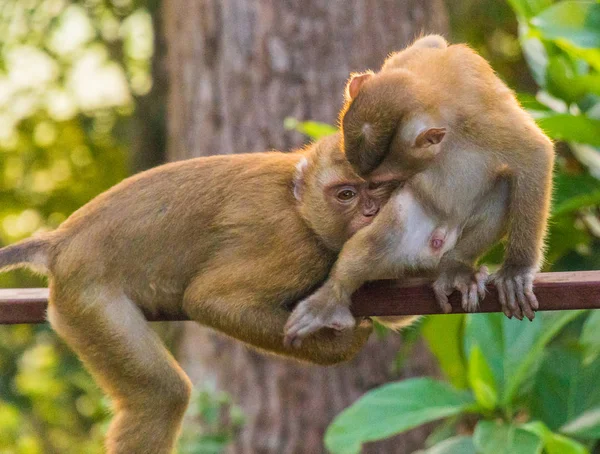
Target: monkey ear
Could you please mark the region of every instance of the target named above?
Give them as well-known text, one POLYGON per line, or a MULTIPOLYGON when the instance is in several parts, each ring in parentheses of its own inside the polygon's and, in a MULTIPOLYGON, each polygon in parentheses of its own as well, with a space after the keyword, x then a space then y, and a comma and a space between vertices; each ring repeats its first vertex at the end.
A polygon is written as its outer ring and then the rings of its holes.
POLYGON ((293 193, 296 200, 301 201, 305 183, 305 173, 308 166, 308 161, 306 157, 302 157, 296 166, 296 171, 293 182, 293 193))
POLYGON ((355 99, 359 92, 363 84, 373 76, 373 72, 368 72, 364 73, 358 73, 352 74, 350 79, 346 87, 346 97, 349 101, 355 99))
POLYGON ((432 35, 427 35, 420 38, 415 41, 411 46, 415 48, 431 48, 444 49, 448 47, 447 41, 440 35, 430 34, 432 35))
POLYGON ((430 128, 423 131, 416 137, 414 144, 414 148, 427 148, 433 145, 438 144, 442 141, 445 136, 446 132, 446 128, 440 127, 442 128, 430 128))

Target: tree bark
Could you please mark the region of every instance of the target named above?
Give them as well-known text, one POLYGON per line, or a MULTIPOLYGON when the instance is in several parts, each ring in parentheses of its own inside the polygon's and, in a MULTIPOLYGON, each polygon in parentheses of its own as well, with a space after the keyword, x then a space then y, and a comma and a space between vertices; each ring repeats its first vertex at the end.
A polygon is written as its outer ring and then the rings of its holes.
MULTIPOLYGON (((343 98, 343 89, 350 72, 379 67, 388 53, 402 47, 422 32, 446 32, 447 20, 442 0, 377 1, 373 0, 327 1, 172 0, 164 3, 164 19, 170 87, 168 98, 168 159, 174 160, 206 155, 262 151, 269 149, 287 150, 306 141, 300 134, 283 129, 283 119, 290 117, 335 123, 343 98)), ((242 345, 192 323, 187 322, 178 354, 183 366, 196 384, 208 382, 230 394, 246 415, 244 428, 229 450, 236 453, 324 453, 323 432, 334 417, 366 391, 398 376, 392 372, 392 364, 401 342, 396 334, 379 341, 374 335, 360 356, 349 364, 328 368, 307 366, 253 352, 242 345)), ((405 435, 367 446, 364 452, 409 453, 421 448, 427 429, 417 429, 405 435)), ((414 353, 404 366, 400 377, 436 374, 436 369, 422 344, 417 344, 414 353)))

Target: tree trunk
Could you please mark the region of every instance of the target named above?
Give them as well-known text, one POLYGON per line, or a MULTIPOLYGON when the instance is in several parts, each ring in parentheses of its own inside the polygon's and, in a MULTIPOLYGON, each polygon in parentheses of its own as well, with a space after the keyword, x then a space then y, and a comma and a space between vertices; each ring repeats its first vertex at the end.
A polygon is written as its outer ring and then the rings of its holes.
MULTIPOLYGON (((283 130, 283 119, 290 117, 335 123, 343 98, 343 89, 350 72, 379 67, 388 53, 400 48, 422 32, 446 32, 447 23, 442 0, 375 1, 371 0, 329 1, 172 0, 163 3, 170 87, 168 102, 168 158, 174 160, 204 155, 263 151, 269 149, 287 150, 305 142, 301 134, 283 130)), ((237 453, 324 453, 323 433, 332 418, 369 389, 395 378, 392 365, 401 340, 394 334, 381 341, 374 336, 358 358, 346 365, 328 368, 307 366, 259 354, 207 329, 187 322, 179 352, 179 359, 195 383, 209 383, 230 394, 246 415, 246 424, 229 451, 237 453)), ((364 452, 409 453, 422 446, 426 430, 418 428, 407 435, 367 446, 364 452)), ((405 365, 400 377, 435 374, 435 367, 422 343, 405 365)))

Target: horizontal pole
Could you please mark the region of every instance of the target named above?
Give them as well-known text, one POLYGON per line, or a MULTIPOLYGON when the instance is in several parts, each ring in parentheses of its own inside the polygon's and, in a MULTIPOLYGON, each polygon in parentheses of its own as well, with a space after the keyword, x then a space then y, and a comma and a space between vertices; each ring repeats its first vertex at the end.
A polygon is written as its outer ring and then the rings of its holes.
MULTIPOLYGON (((386 316, 442 314, 437 304, 429 280, 412 278, 403 280, 378 281, 367 284, 353 295, 353 313, 357 316, 386 316)), ((540 304, 540 310, 600 309, 600 271, 568 272, 539 273, 535 281, 535 292, 540 304)), ((48 297, 48 289, 38 288, 36 289, 0 289, 0 324, 44 323, 48 297)), ((501 312, 496 289, 489 284, 487 295, 477 311, 482 313, 501 312)), ((146 314, 149 321, 183 321, 189 319, 183 314, 146 314)), ((449 299, 455 313, 464 313, 460 305, 460 295, 455 292, 449 299)))

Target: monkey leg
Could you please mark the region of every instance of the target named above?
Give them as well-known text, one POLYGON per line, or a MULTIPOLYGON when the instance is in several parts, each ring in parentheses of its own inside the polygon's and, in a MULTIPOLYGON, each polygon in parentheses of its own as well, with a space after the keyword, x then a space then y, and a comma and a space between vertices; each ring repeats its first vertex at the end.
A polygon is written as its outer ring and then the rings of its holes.
POLYGON ((183 416, 188 404, 191 387, 189 380, 157 336, 150 328, 138 308, 124 295, 108 288, 89 288, 79 295, 60 291, 51 284, 48 319, 55 330, 77 354, 102 388, 113 400, 115 414, 107 435, 106 445, 108 454, 169 454, 173 452, 183 416))
POLYGON ((295 358, 299 360, 322 365, 331 365, 350 360, 354 357, 367 341, 372 330, 371 320, 363 320, 353 329, 338 333, 331 330, 323 330, 306 342, 298 349, 285 347, 283 341, 284 327, 290 312, 278 305, 270 305, 266 302, 253 300, 245 290, 234 290, 227 294, 216 294, 207 290, 206 279, 196 279, 186 291, 184 297, 184 310, 191 319, 208 326, 212 327, 229 336, 265 351, 295 358))
MULTIPOLYGON (((509 195, 509 182, 505 179, 500 179, 476 208, 469 219, 455 247, 444 255, 440 263, 440 273, 433 286, 436 297, 444 312, 451 312, 451 307, 448 301, 448 296, 457 289, 462 295, 462 308, 469 313, 477 309, 480 301, 485 297, 485 288, 489 275, 486 267, 476 267, 477 260, 486 250, 492 244, 498 241, 505 233, 508 207, 507 202, 509 195)), ((513 314, 522 319, 522 311, 517 305, 510 306, 503 305, 503 311, 510 318, 513 314)))

